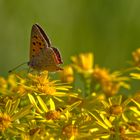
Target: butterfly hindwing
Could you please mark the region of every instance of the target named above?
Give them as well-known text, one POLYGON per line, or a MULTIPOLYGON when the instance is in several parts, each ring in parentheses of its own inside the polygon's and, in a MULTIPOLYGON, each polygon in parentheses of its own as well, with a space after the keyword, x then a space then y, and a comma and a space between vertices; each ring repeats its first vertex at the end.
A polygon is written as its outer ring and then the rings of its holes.
POLYGON ((52 47, 53 50, 56 56, 56 59, 58 60, 56 60, 58 64, 63 64, 63 62, 61 56, 61 55, 58 49, 54 47, 52 47))
POLYGON ((62 70, 62 68, 60 68, 57 64, 57 60, 56 55, 51 47, 47 47, 49 48, 45 48, 40 52, 39 56, 36 56, 33 58, 31 63, 33 68, 37 70, 44 70, 53 71, 62 70))
POLYGON ((40 31, 40 32, 46 41, 48 45, 48 47, 51 47, 51 42, 49 38, 41 27, 37 24, 35 24, 38 28, 40 31))

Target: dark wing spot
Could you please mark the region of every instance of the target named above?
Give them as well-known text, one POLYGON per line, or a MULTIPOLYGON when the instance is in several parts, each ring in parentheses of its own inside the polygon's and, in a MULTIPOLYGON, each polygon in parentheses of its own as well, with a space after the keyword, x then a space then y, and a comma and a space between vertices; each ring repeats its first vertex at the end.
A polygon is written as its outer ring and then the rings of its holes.
POLYGON ((40 50, 44 49, 40 47, 40 50))
POLYGON ((33 45, 36 45, 35 41, 34 43, 33 41, 33 45))
POLYGON ((35 51, 35 49, 32 50, 35 51))
POLYGON ((34 55, 31 56, 34 57, 34 55))
POLYGON ((41 42, 39 42, 40 47, 41 46, 41 42))
POLYGON ((37 36, 33 35, 35 36, 33 37, 37 39, 37 36))

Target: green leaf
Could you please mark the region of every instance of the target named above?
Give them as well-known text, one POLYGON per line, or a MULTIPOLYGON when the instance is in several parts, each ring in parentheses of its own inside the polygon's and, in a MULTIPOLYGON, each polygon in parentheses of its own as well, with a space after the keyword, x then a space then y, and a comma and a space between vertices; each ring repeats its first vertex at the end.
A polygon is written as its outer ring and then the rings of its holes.
POLYGON ((14 113, 17 109, 20 102, 20 98, 18 98, 14 104, 13 104, 11 109, 9 113, 9 114, 13 115, 14 113))
POLYGON ((8 100, 5 107, 6 111, 6 113, 10 114, 8 113, 10 112, 12 105, 12 101, 10 100, 8 100))
POLYGON ((68 112, 66 111, 71 111, 72 110, 79 105, 82 101, 78 101, 69 106, 61 112, 63 113, 61 114, 68 112))
POLYGON ((91 115, 96 121, 96 123, 102 127, 107 130, 109 129, 107 125, 105 125, 105 123, 101 121, 98 117, 96 117, 93 113, 89 112, 91 115))
POLYGON ((123 107, 125 108, 131 101, 131 99, 129 98, 125 100, 122 104, 123 107))
POLYGON ((30 105, 28 106, 27 106, 19 111, 14 115, 10 118, 12 118, 12 120, 16 120, 21 118, 24 117, 31 112, 31 110, 32 106, 30 105))

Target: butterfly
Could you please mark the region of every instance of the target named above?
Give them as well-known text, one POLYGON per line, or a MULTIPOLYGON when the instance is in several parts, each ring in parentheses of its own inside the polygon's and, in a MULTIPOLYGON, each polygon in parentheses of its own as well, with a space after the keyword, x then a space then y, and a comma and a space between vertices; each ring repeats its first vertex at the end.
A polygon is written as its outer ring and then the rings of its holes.
MULTIPOLYGON (((28 63, 28 66, 35 70, 40 71, 46 70, 52 72, 58 71, 60 70, 64 70, 58 65, 63 63, 60 52, 59 51, 57 48, 53 47, 52 46, 51 42, 49 38, 42 28, 37 24, 34 24, 32 27, 31 31, 30 46, 30 59, 28 63)), ((22 64, 18 66, 18 67, 21 66, 22 64)), ((13 69, 16 69, 17 67, 16 68, 13 69)), ((11 72, 10 70, 9 72, 11 72)))
POLYGON ((63 62, 61 58, 61 57, 60 53, 58 49, 54 47, 52 47, 51 42, 49 38, 43 30, 38 24, 34 24, 32 27, 31 33, 30 48, 30 59, 28 63, 28 65, 32 68, 36 70, 45 70, 49 71, 54 72, 54 71, 63 70, 60 66, 59 68, 59 64, 62 64, 63 62))

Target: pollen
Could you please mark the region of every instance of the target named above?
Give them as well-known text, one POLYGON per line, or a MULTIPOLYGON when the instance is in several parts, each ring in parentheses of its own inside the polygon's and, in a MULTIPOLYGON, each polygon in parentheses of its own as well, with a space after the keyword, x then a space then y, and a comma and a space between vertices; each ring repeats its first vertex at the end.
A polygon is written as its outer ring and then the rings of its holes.
POLYGON ((115 115, 117 115, 122 114, 123 110, 122 106, 118 105, 112 105, 110 108, 110 114, 115 115))
POLYGON ((52 94, 56 92, 55 86, 54 88, 52 85, 46 84, 42 85, 38 84, 37 87, 40 92, 47 94, 52 94))

